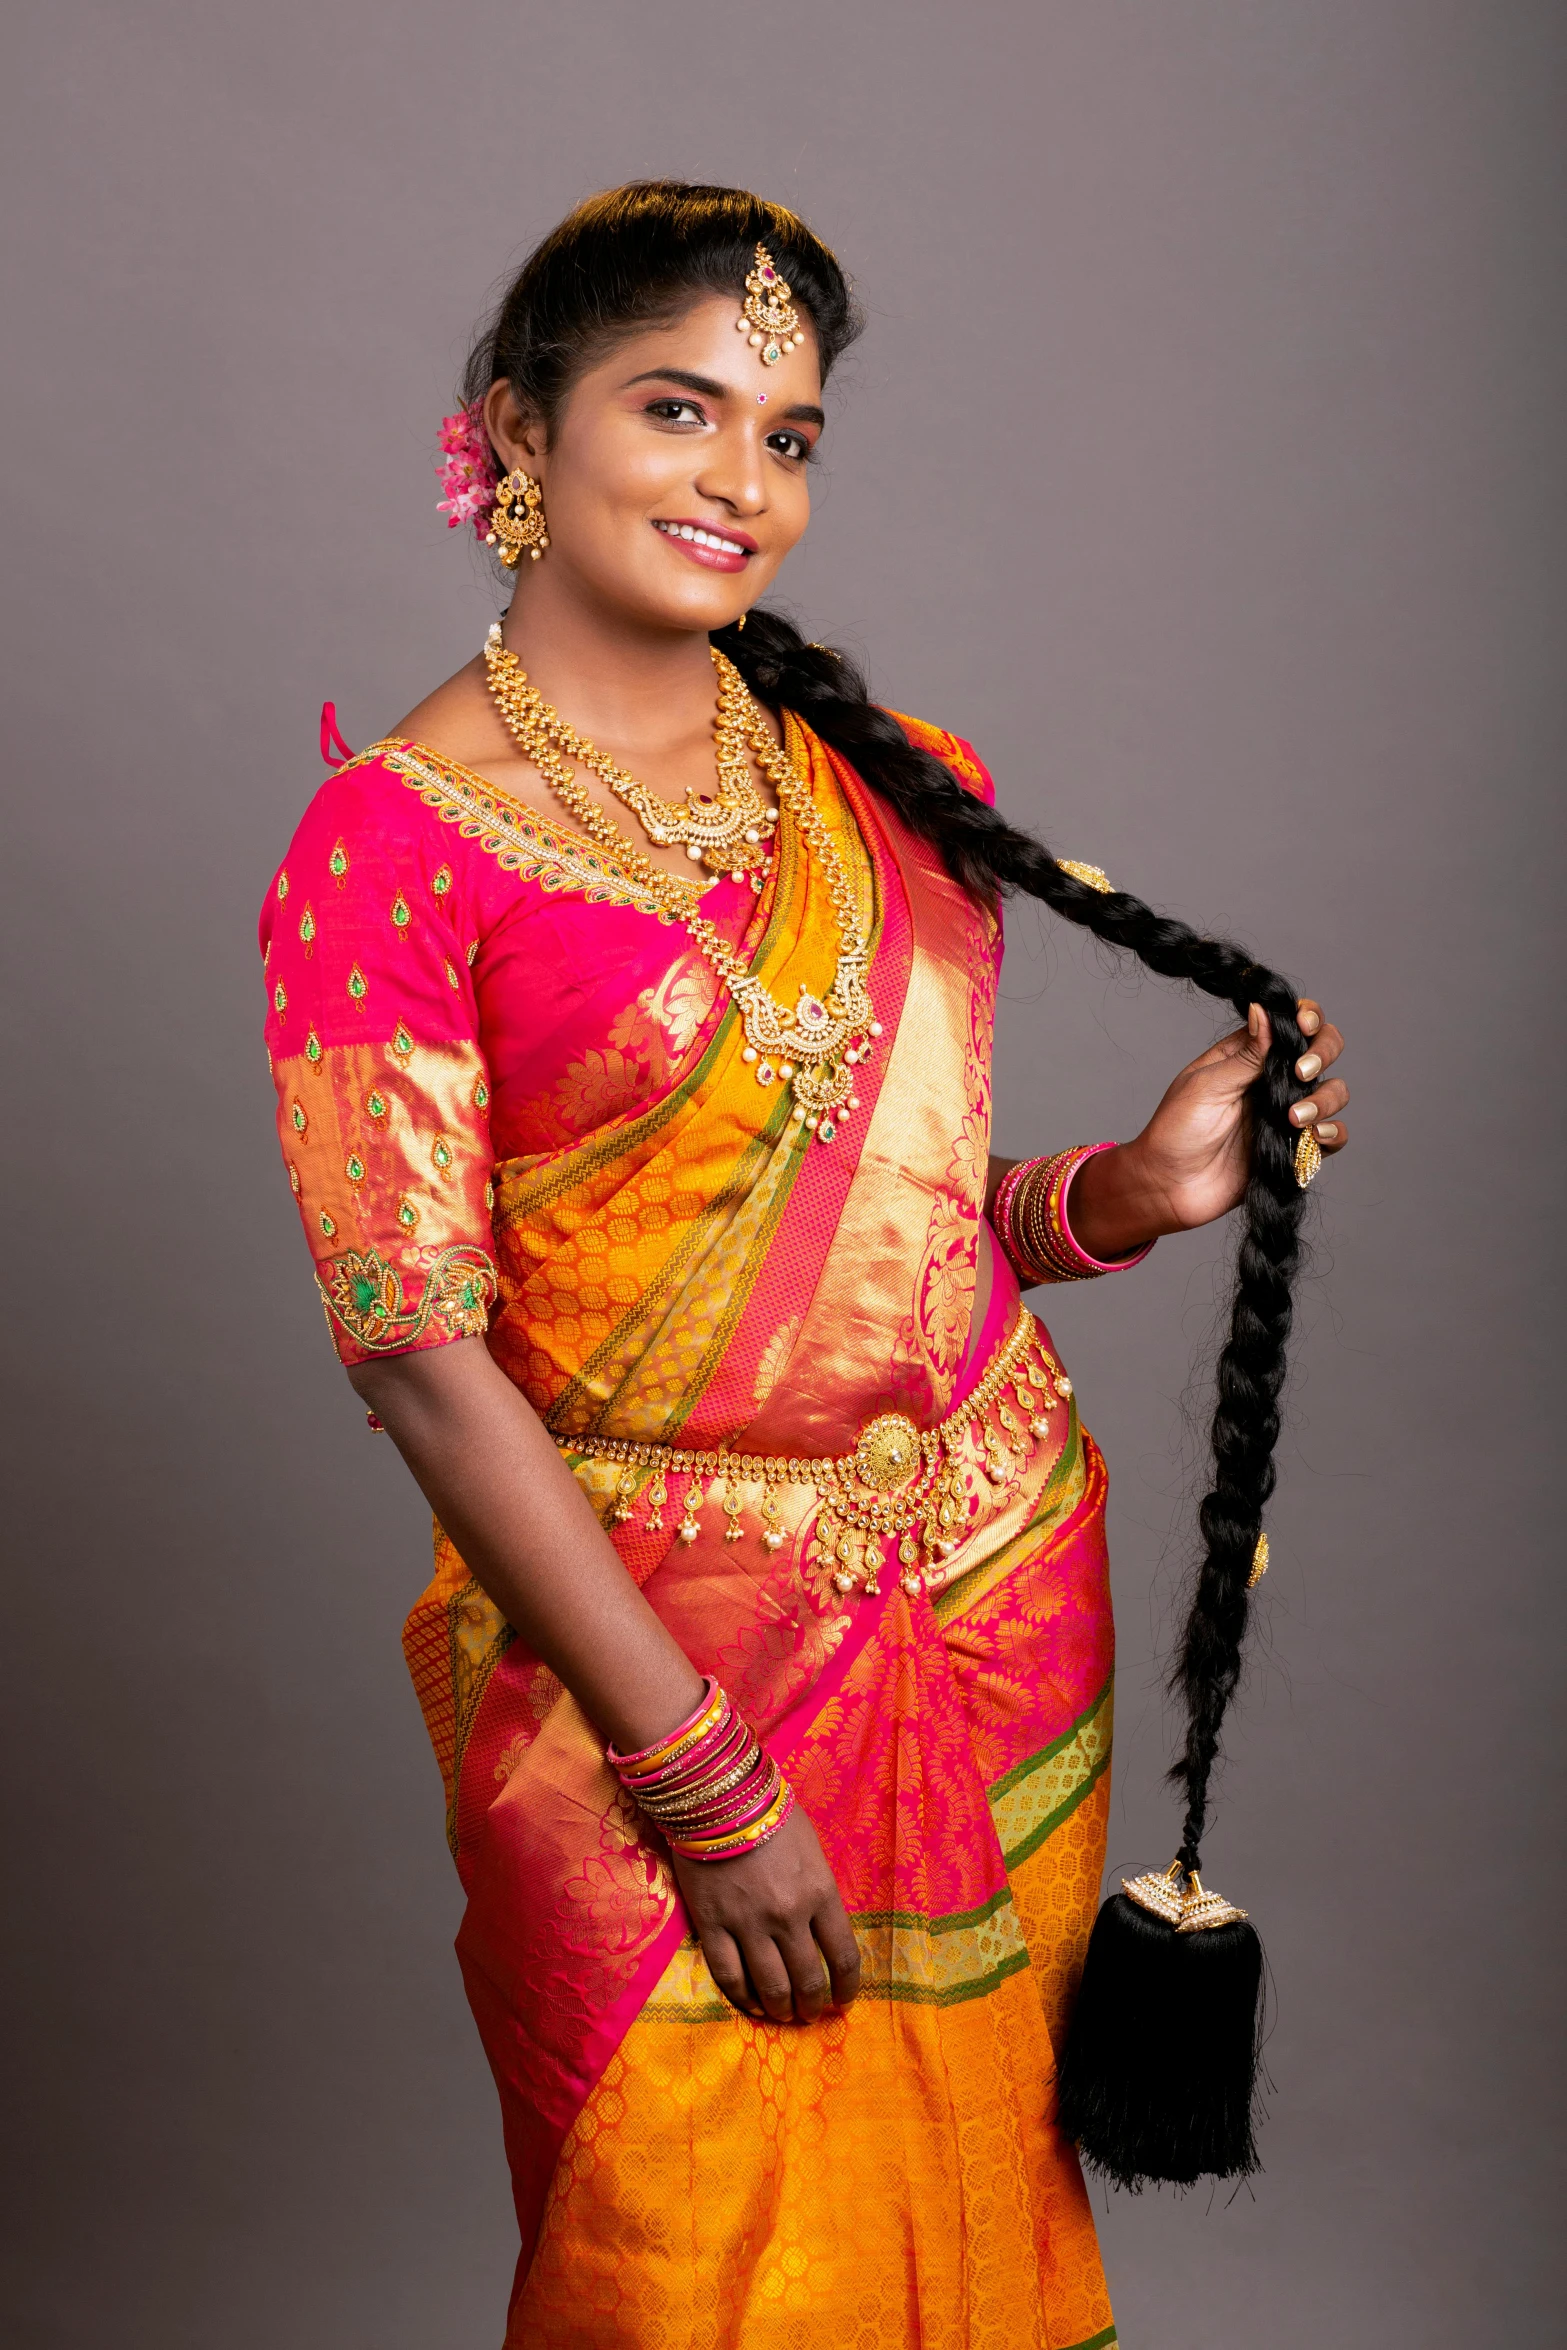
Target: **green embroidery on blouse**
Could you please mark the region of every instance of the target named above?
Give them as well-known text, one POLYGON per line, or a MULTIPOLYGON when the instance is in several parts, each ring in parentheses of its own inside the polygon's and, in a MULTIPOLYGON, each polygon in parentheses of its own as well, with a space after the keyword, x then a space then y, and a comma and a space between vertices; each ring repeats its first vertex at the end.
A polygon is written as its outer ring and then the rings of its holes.
POLYGON ((402 1277, 386 1257, 373 1248, 346 1251, 316 1267, 316 1277, 329 1313, 357 1345, 372 1353, 416 1346, 432 1326, 446 1338, 483 1335, 498 1288, 496 1269, 488 1254, 474 1247, 456 1244, 441 1251, 426 1272, 418 1305, 407 1305, 402 1277))

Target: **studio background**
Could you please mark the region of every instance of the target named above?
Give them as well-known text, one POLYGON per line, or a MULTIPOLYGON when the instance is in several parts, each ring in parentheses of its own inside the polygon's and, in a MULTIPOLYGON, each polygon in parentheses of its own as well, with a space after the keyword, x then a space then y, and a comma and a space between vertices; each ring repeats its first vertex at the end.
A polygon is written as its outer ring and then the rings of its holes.
MULTIPOLYGON (((1557 2338, 1560 2319, 1558 1238, 1563 554, 1563 10, 1520 0, 1021 0, 614 4, 29 0, 12 14, 4 88, 8 796, 10 1436, 16 1479, 6 1673, 13 2240, 0 2331, 19 2350, 477 2350, 497 2340, 515 2244, 496 2107, 450 1951, 460 1900, 398 1627, 428 1571, 423 1506, 334 1365, 273 1134, 254 928, 263 888, 312 790, 321 700, 362 745, 476 649, 497 600, 471 539, 443 531, 431 458, 470 328, 505 269, 583 193, 648 172, 745 182, 802 210, 858 278, 870 329, 834 384, 815 522, 783 585, 811 632, 867 651, 878 696, 973 737, 1011 812, 1188 919, 1233 930, 1323 998, 1350 1036, 1352 1150, 1323 1174, 1254 1660, 1208 1845, 1213 1878, 1259 1919, 1277 1983, 1264 2174, 1242 2192, 1110 2201, 1102 2231, 1125 2350, 1455 2350, 1557 2338)), ((1163 1864, 1174 1842, 1159 1664, 1182 1571, 1226 1233, 1164 1242, 1137 1276, 1044 1300, 1110 1467, 1121 1672, 1111 1863, 1163 1864)), ((1016 1154, 1133 1130, 1215 1019, 1025 908, 1012 915, 997 1068, 996 1146, 1016 1154)))

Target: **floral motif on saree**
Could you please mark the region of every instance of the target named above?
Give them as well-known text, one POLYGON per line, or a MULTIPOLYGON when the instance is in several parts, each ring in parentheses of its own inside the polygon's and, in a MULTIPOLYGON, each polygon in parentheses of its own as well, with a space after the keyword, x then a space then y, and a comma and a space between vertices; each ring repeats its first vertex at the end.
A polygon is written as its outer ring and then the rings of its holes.
MULTIPOLYGON (((818 1543, 810 1488, 781 1487, 779 1546, 707 1480, 696 1540, 675 1540, 689 1479, 620 1471, 568 1451, 628 1571, 696 1664, 717 1674, 787 1768, 842 1888, 866 1962, 861 1999, 809 2029, 751 2022, 716 1994, 660 1846, 626 1800, 577 1704, 505 1624, 438 1530, 435 1578, 409 1615, 404 1645, 446 1784, 449 1832, 468 1897, 458 1956, 501 2099, 523 2243, 507 2344, 791 2350, 802 2341, 1102 2350, 1116 2338, 1076 2158, 1051 2125, 1053 2057, 1097 1902, 1108 1788, 1111 1652, 1101 1462, 1070 1406, 1017 1477, 997 1482, 977 1441, 964 1470, 972 1517, 933 1597, 838 1592, 818 1543)), ((328 783, 301 827, 264 919, 281 1133, 320 1278, 351 1280, 337 1260, 376 1252, 398 1280, 332 1317, 345 1360, 386 1345, 447 1343, 484 1305, 491 1354, 557 1433, 773 1454, 843 1454, 888 1409, 930 1426, 973 1388, 1020 1306, 998 1251, 984 1323, 975 1329, 1000 928, 822 745, 791 720, 789 746, 851 869, 874 939, 870 984, 885 1037, 860 1079, 861 1108, 829 1148, 790 1134, 783 1095, 757 1086, 736 1017, 674 931, 634 902, 610 862, 416 745, 379 746, 328 783), (477 1252, 468 1293, 444 1303, 442 1249, 477 1252), (296 1095, 313 1123, 308 1146, 289 1122, 296 1095), (366 1129, 367 1083, 389 1107, 366 1129)), ((784 839, 763 897, 720 883, 704 902, 777 997, 824 985, 835 943, 821 882, 784 839)), ((904 721, 973 790, 990 784, 967 744, 904 721)))

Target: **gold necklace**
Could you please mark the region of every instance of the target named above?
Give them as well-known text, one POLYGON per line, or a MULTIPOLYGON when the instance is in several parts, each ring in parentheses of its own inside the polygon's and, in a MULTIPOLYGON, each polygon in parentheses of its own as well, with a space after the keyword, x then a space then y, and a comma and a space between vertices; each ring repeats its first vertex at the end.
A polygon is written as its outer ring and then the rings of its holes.
POLYGON ((865 983, 869 960, 868 934, 860 918, 853 883, 804 782, 778 745, 739 674, 734 720, 747 751, 771 782, 805 853, 814 853, 824 872, 839 931, 838 965, 824 999, 801 985, 794 1010, 784 1010, 693 902, 692 884, 653 863, 578 782, 561 749, 567 740, 580 740, 527 682, 516 656, 502 645, 497 623, 485 646, 489 688, 501 718, 519 747, 586 833, 632 871, 663 916, 683 926, 735 1002, 747 1038, 742 1057, 765 1089, 780 1081, 792 1090, 795 1118, 825 1143, 834 1140, 844 1113, 856 1109, 855 1070, 867 1060, 883 1027, 874 1017, 865 983))
POLYGON ((748 877, 759 894, 778 814, 763 801, 753 778, 744 727, 750 698, 738 671, 715 646, 710 649, 718 680, 718 705, 715 724, 716 789, 688 786, 684 809, 662 799, 571 727, 529 682, 516 656, 503 648, 497 622, 485 647, 493 693, 498 664, 518 726, 550 743, 564 758, 589 768, 637 816, 650 839, 658 846, 684 846, 690 860, 738 881, 748 877))

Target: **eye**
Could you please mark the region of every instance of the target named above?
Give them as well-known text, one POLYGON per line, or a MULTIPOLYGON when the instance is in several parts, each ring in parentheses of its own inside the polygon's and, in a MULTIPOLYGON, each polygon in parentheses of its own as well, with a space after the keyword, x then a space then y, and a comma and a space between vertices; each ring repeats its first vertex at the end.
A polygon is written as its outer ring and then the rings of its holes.
POLYGON ((812 455, 812 446, 804 434, 792 429, 784 428, 767 436, 767 446, 776 454, 792 462, 808 462, 812 455))
POLYGON ((689 399, 671 396, 649 401, 644 412, 662 422, 679 426, 703 426, 708 422, 705 413, 698 403, 689 399))

